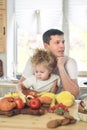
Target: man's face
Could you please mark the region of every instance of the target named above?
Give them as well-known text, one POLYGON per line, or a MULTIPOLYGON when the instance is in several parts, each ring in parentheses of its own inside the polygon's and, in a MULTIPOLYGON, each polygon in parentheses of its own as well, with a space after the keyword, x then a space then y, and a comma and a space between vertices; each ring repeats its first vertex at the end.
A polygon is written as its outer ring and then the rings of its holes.
POLYGON ((65 45, 64 44, 64 36, 62 35, 55 35, 51 36, 51 39, 49 44, 44 43, 44 45, 45 49, 46 49, 52 52, 56 57, 60 56, 64 56, 65 45))

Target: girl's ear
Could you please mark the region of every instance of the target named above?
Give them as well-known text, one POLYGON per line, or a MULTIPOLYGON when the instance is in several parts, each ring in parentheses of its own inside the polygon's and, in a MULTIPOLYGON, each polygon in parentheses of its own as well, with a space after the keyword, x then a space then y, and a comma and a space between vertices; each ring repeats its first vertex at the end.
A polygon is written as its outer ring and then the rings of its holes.
POLYGON ((49 70, 50 74, 52 73, 53 69, 51 69, 49 70))

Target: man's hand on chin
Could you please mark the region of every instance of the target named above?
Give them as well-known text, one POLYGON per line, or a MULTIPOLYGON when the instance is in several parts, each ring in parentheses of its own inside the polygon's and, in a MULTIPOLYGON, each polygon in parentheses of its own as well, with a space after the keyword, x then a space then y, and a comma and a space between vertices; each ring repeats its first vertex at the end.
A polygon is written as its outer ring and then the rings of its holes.
POLYGON ((58 67, 63 66, 65 65, 68 59, 68 56, 63 56, 65 57, 57 57, 57 65, 58 67))

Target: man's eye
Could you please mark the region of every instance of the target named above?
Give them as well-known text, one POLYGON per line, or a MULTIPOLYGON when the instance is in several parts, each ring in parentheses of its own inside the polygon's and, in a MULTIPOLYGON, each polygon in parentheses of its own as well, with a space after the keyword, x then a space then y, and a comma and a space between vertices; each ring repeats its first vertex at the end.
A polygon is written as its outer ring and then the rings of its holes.
POLYGON ((61 43, 57 41, 56 44, 57 44, 61 43))
POLYGON ((66 41, 61 42, 64 44, 65 42, 66 41))

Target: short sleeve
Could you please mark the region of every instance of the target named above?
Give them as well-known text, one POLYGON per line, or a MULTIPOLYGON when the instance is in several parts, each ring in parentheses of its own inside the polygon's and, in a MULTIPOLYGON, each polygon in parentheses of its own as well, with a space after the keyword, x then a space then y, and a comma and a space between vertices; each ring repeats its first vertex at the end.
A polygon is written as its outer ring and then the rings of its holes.
POLYGON ((77 79, 78 73, 77 64, 75 60, 71 58, 69 58, 69 60, 67 62, 65 67, 67 72, 69 75, 71 79, 77 79))
POLYGON ((30 88, 34 85, 35 79, 36 79, 34 75, 31 76, 25 80, 24 79, 23 84, 26 88, 30 88))

